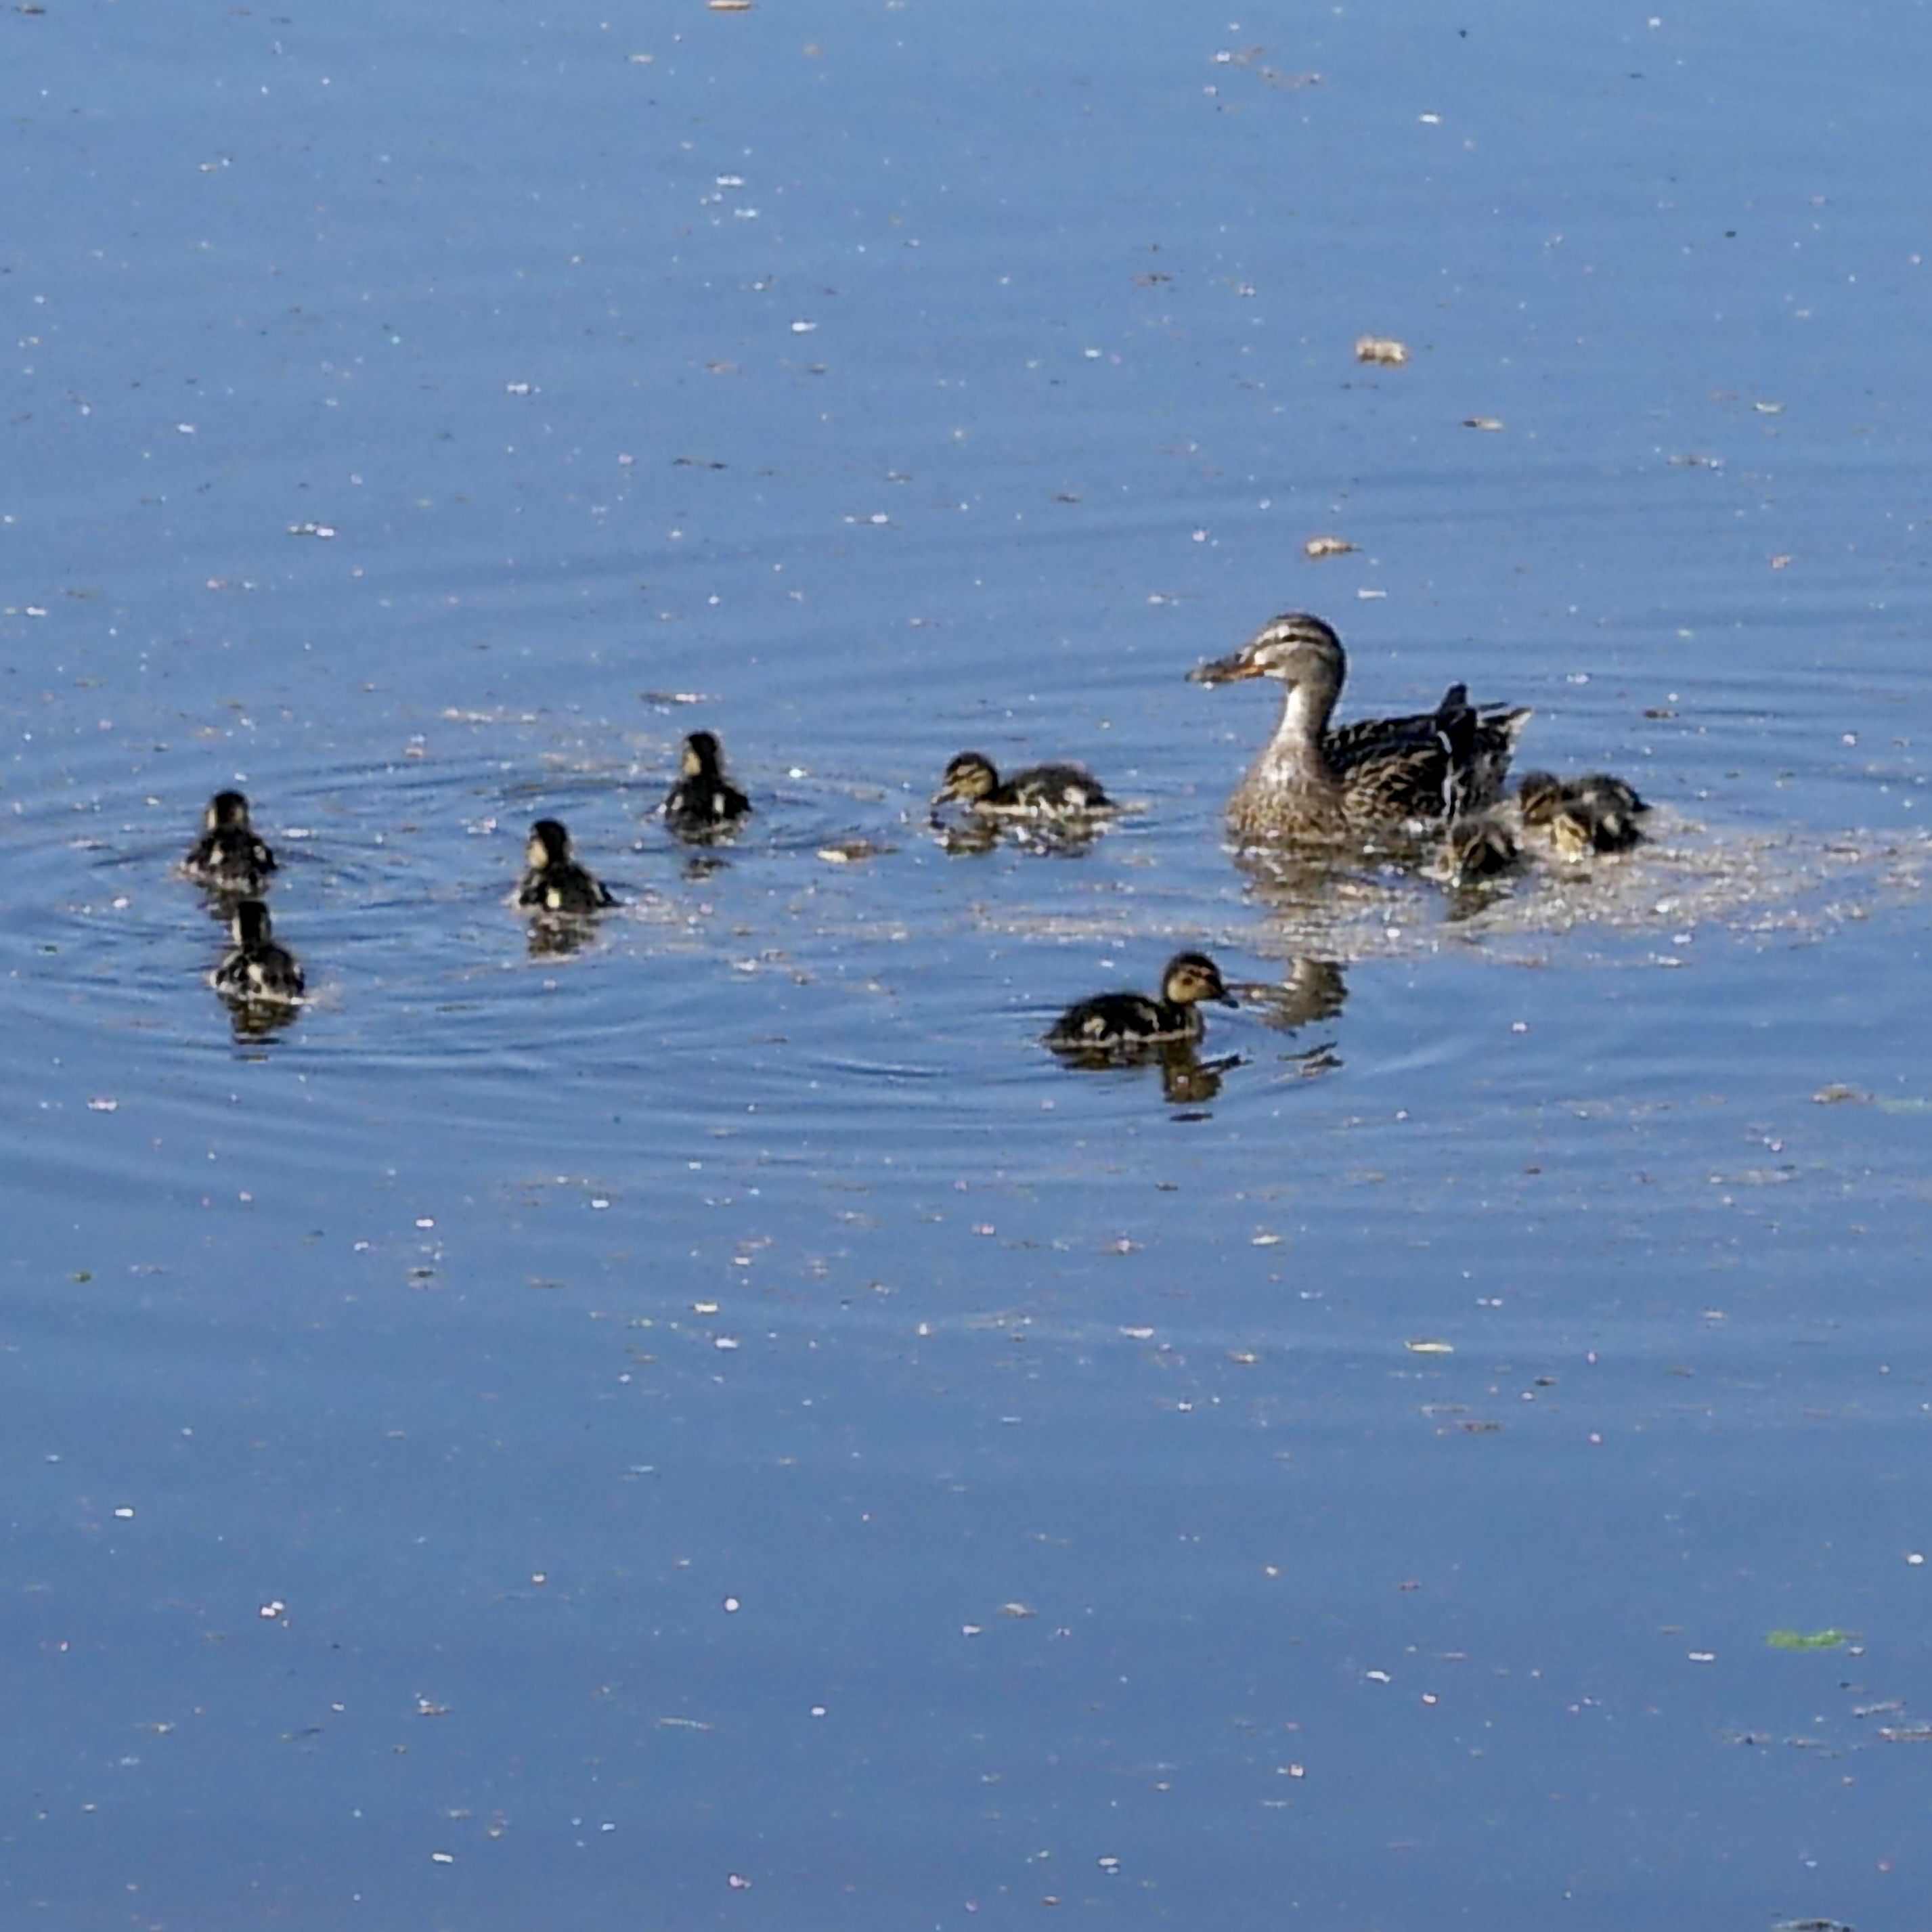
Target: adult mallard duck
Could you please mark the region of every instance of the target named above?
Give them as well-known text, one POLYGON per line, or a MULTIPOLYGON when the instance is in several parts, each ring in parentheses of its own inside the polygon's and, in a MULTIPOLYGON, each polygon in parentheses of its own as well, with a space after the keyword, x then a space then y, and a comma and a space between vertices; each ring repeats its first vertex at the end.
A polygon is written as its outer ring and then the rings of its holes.
POLYGON ((992 762, 978 752, 966 751, 953 758, 946 766, 940 788, 931 801, 934 807, 950 801, 959 801, 976 813, 992 816, 1052 819, 1082 819, 1112 812, 1116 808, 1097 780, 1082 766, 1055 762, 1029 768, 1002 782, 992 762))
POLYGON ((258 899, 244 898, 235 906, 231 919, 232 947, 210 975, 214 989, 235 1002, 273 1006, 292 1006, 299 1002, 305 987, 302 969, 291 952, 273 939, 268 908, 258 899))
POLYGON ((1214 961, 1202 952, 1187 950, 1173 956, 1164 968, 1158 998, 1130 992, 1104 993, 1078 1002, 1064 1012, 1042 1039, 1054 1052, 1092 1057, 1124 1057, 1172 1042, 1198 1041, 1204 1029, 1198 1004, 1208 999, 1229 1006, 1238 1004, 1214 961))
POLYGON ((1375 831, 1435 824, 1482 809, 1498 796, 1516 737, 1532 713, 1529 709, 1469 706, 1465 686, 1452 686, 1434 712, 1357 722, 1331 731, 1328 722, 1346 676, 1346 656, 1334 629, 1318 616, 1296 612, 1274 618, 1231 656, 1197 666, 1190 680, 1212 685, 1266 676, 1285 686, 1282 711, 1274 736, 1228 800, 1229 828, 1242 839, 1342 838, 1375 831))
POLYGON ((681 839, 700 843, 732 830, 752 810, 749 799, 724 776, 721 743, 716 736, 706 730, 689 734, 682 742, 680 775, 661 808, 668 827, 681 839))
POLYGON ((202 832, 182 861, 182 872, 196 883, 214 892, 255 896, 266 889, 268 874, 276 868, 273 853, 252 828, 248 800, 241 791, 230 790, 215 794, 204 810, 202 832))
POLYGON ((568 832, 560 821, 545 818, 532 824, 526 853, 527 868, 518 890, 518 903, 520 907, 569 918, 590 915, 618 903, 609 890, 572 856, 568 832))
POLYGON ((1567 782, 1544 771, 1523 774, 1517 787, 1518 806, 1524 824, 1544 830, 1562 856, 1579 859, 1590 854, 1624 851, 1641 842, 1643 835, 1637 819, 1650 808, 1627 782, 1608 773, 1591 772, 1567 782))

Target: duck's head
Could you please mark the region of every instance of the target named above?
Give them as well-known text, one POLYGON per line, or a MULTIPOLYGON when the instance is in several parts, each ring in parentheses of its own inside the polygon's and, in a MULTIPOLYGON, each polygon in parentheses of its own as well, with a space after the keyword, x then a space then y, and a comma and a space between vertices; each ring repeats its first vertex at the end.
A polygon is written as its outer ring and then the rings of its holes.
POLYGON ((1216 962, 1204 953, 1189 950, 1174 956, 1162 970, 1162 998, 1170 1004, 1190 1005, 1207 1000, 1232 1007, 1238 1004, 1234 994, 1227 989, 1216 962))
POLYGON ((250 809, 245 795, 238 790, 229 790, 214 794, 206 809, 204 817, 205 828, 210 831, 250 829, 250 809))
POLYGON ((267 941, 271 935, 271 922, 267 906, 260 900, 246 898, 236 904, 231 916, 231 932, 236 945, 245 948, 254 947, 267 941))
POLYGON ((526 862, 532 868, 541 870, 569 861, 571 839, 566 827, 560 821, 544 818, 532 824, 526 849, 526 862))
POLYGON ((1525 823, 1534 825, 1547 824, 1565 803, 1566 787, 1556 775, 1540 770, 1522 773, 1517 784, 1518 802, 1525 823))
POLYGON ((934 794, 932 802, 934 806, 952 800, 970 803, 988 796, 998 788, 998 780, 995 767, 983 754, 968 750, 953 758, 945 769, 940 789, 934 794))
POLYGON ((1274 617, 1232 655, 1198 665, 1188 674, 1190 681, 1212 685, 1264 676, 1292 686, 1323 686, 1338 691, 1346 674, 1346 654, 1335 631, 1322 619, 1306 613, 1290 613, 1274 617))
POLYGON ((706 730, 690 733, 683 740, 681 765, 682 776, 686 778, 716 777, 720 773, 722 750, 717 736, 706 730))

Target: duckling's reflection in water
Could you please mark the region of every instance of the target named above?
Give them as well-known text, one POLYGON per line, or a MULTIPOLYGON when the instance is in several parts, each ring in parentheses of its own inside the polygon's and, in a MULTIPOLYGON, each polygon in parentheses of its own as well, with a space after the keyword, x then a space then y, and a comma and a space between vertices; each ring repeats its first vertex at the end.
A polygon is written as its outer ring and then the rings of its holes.
POLYGON ((543 914, 531 920, 527 928, 527 955, 532 960, 568 956, 574 954, 598 936, 597 922, 587 916, 543 914))
POLYGON ((1090 818, 1034 819, 996 818, 971 813, 950 820, 935 811, 928 816, 928 827, 936 844, 949 856, 976 856, 987 854, 1004 844, 1038 856, 1079 857, 1092 850, 1102 822, 1090 818))
MULTIPOLYGON (((1348 994, 1341 964, 1331 960, 1292 956, 1281 982, 1243 982, 1233 987, 1245 1010, 1250 1011, 1265 1025, 1282 1032, 1294 1032, 1340 1015, 1348 994)), ((1297 1078, 1310 1078, 1339 1069, 1343 1064, 1330 1040, 1280 1056, 1297 1078)))
POLYGON ((301 1006, 292 1004, 270 1004, 224 996, 224 1004, 227 1006, 232 1036, 236 1042, 260 1042, 268 1040, 293 1024, 301 1015, 301 1006))
POLYGON ((1200 1105, 1216 1098, 1226 1073, 1244 1064, 1241 1054, 1229 1054, 1203 1059, 1197 1040, 1172 1039, 1086 1048, 1056 1044, 1052 1048, 1056 1060, 1063 1067, 1080 1072, 1112 1072, 1150 1067, 1159 1070, 1165 1102, 1176 1106, 1200 1105))

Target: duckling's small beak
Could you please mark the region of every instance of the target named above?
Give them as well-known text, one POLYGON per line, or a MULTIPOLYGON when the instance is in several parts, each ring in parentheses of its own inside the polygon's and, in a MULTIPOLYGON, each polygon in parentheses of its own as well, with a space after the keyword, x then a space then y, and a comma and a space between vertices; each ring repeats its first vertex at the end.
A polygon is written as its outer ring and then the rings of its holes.
POLYGON ((935 807, 954 799, 958 794, 951 784, 944 784, 932 796, 928 804, 935 807))
POLYGON ((1246 646, 1229 655, 1216 660, 1204 662, 1187 674, 1188 681, 1208 685, 1253 678, 1264 674, 1246 646))
POLYGON ((1234 991, 1225 988, 1214 997, 1216 1003, 1228 1007, 1238 1007, 1240 1003, 1234 991))

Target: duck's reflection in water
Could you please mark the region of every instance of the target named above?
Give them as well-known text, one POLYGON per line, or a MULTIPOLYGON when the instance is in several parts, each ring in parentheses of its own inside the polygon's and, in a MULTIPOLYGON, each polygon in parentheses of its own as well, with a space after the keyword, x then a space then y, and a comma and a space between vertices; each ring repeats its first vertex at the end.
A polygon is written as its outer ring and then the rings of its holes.
POLYGON ((227 1009, 233 1038, 237 1043, 262 1043, 275 1036, 294 1024, 302 1012, 300 1004, 283 1001, 272 1002, 223 994, 223 1003, 227 1009))
POLYGON ((1196 1040, 1171 1040, 1087 1049, 1054 1048, 1053 1055, 1059 1064, 1072 1070, 1089 1072, 1151 1068, 1159 1070, 1164 1102, 1172 1106, 1200 1106, 1218 1097, 1226 1073, 1243 1064, 1243 1057, 1236 1053, 1203 1058, 1196 1040))
POLYGON ((968 856, 986 854, 1004 844, 1039 856, 1077 857, 1092 850, 1101 824, 1091 818, 1056 820, 1001 820, 970 814, 950 820, 934 812, 928 820, 928 829, 937 845, 950 856, 968 856))
MULTIPOLYGON (((1244 1009, 1254 1014, 1264 1024, 1280 1031, 1292 1033, 1340 1015, 1348 994, 1342 967, 1336 961, 1292 956, 1280 982, 1245 982, 1233 988, 1244 1009)), ((1343 1064, 1332 1041, 1323 1041, 1280 1057, 1296 1078, 1310 1078, 1338 1070, 1343 1064)))
POLYGON ((527 956, 533 960, 568 956, 574 954, 597 936, 598 924, 590 918, 551 914, 533 919, 529 924, 527 936, 527 956))

